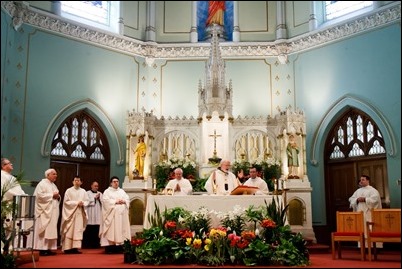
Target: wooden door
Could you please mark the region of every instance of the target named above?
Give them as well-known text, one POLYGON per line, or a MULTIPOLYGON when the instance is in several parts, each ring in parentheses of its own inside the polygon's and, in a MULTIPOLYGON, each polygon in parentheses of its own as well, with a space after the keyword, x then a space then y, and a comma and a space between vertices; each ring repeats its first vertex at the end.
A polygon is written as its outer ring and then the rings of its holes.
POLYGON ((348 199, 357 188, 357 177, 358 179, 355 163, 340 163, 338 164, 331 164, 327 166, 327 173, 326 177, 328 185, 327 188, 327 203, 330 214, 327 214, 327 219, 331 230, 334 230, 336 227, 336 211, 350 211, 348 199))
POLYGON ((349 201, 349 197, 351 197, 358 186, 358 181, 362 174, 369 175, 371 179, 370 181, 370 185, 377 189, 380 194, 383 208, 389 207, 389 195, 386 162, 386 158, 377 158, 379 159, 367 160, 364 159, 351 162, 339 163, 332 163, 327 165, 326 170, 326 186, 327 208, 327 225, 330 231, 335 231, 336 227, 336 211, 351 211, 349 201))

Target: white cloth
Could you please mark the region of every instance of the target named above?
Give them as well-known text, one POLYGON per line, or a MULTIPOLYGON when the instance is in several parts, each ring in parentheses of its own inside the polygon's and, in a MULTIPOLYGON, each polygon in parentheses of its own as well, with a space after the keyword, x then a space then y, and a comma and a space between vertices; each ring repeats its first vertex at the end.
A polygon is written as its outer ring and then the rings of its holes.
POLYGON ((265 194, 265 195, 269 193, 268 185, 267 185, 266 181, 259 177, 255 177, 257 178, 250 178, 242 185, 247 186, 257 187, 260 189, 254 194, 258 195, 262 195, 265 194))
POLYGON ((87 225, 100 225, 102 221, 102 201, 101 203, 102 197, 102 193, 98 191, 95 193, 88 189, 87 193, 89 200, 89 202, 86 208, 88 218, 88 222, 87 225), (95 200, 95 195, 96 195, 99 194, 99 198, 95 200))
POLYGON ((87 222, 87 215, 85 210, 85 206, 89 204, 89 199, 86 191, 82 188, 75 188, 74 186, 67 189, 64 195, 60 230, 61 238, 62 250, 68 250, 74 248, 81 248, 83 233, 85 229, 87 222), (79 202, 83 202, 83 206, 79 206, 79 202))
POLYGON ((3 170, 1 170, 1 189, 2 195, 4 191, 4 195, 1 199, 12 202, 13 201, 13 197, 19 195, 24 195, 26 194, 17 180, 14 176, 7 172, 3 170))
POLYGON ((35 209, 35 232, 34 249, 41 250, 57 249, 57 224, 59 216, 59 203, 60 203, 58 199, 53 199, 53 193, 58 190, 57 186, 53 182, 46 178, 45 178, 40 181, 36 187, 33 195, 36 196, 35 209))
POLYGON ((213 171, 206 182, 204 187, 209 194, 214 194, 223 195, 230 194, 240 183, 236 176, 231 172, 230 171, 226 172, 223 171, 219 169, 215 169, 217 170, 213 171), (214 193, 214 188, 216 188, 216 193, 214 193))
POLYGON ((191 182, 187 179, 182 177, 180 180, 176 179, 171 179, 167 184, 165 190, 165 194, 168 188, 174 190, 173 195, 189 195, 191 194, 193 189, 192 186, 191 182), (176 188, 178 184, 180 187, 180 191, 177 191, 176 188))
POLYGON ((131 230, 129 218, 129 208, 130 202, 129 197, 125 191, 118 187, 117 189, 110 187, 104 191, 102 198, 102 222, 100 228, 100 232, 101 246, 118 245, 122 245, 125 239, 131 240, 131 230), (124 200, 126 204, 117 204, 118 200, 124 200))
MULTIPOLYGON (((366 222, 371 220, 371 209, 373 208, 377 209, 378 208, 382 208, 381 198, 379 192, 372 186, 368 185, 368 186, 358 188, 349 199, 350 204, 350 208, 354 211, 363 211, 364 218, 364 222, 365 236, 367 235, 367 231, 366 222), (365 197, 365 202, 357 202, 358 197, 365 197)), ((382 247, 382 243, 377 243, 377 247, 382 247)))

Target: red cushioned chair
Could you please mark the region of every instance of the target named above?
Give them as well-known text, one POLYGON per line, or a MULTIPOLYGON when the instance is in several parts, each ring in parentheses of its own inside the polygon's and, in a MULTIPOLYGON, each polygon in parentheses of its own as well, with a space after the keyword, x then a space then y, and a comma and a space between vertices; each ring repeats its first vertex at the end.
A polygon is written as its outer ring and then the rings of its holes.
POLYGON ((364 219, 363 212, 346 212, 336 211, 337 228, 336 232, 331 232, 332 246, 332 259, 335 259, 335 242, 337 242, 338 258, 341 259, 341 242, 347 242, 345 241, 354 242, 360 242, 361 260, 365 261, 364 226, 364 219))
POLYGON ((374 256, 374 260, 377 260, 377 255, 376 242, 389 242, 396 243, 401 242, 401 209, 372 209, 371 212, 372 218, 371 222, 367 221, 367 231, 370 231, 367 233, 368 255, 368 259, 370 262, 372 258, 371 253, 371 248, 373 248, 374 256))

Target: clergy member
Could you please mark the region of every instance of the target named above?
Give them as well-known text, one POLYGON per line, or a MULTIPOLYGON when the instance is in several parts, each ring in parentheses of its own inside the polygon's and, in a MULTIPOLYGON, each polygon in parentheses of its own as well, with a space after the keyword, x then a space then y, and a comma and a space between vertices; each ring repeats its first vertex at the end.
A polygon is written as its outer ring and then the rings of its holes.
POLYGON ((86 227, 87 223, 87 216, 85 208, 88 205, 89 201, 88 195, 85 189, 81 188, 82 182, 81 178, 79 176, 75 176, 72 182, 73 186, 67 189, 65 193, 63 201, 62 214, 61 225, 60 229, 61 237, 62 250, 66 254, 82 254, 79 250, 82 246, 83 233, 86 227))
POLYGON ((120 248, 126 239, 131 240, 131 230, 129 218, 129 208, 130 202, 129 197, 125 191, 119 187, 119 179, 117 176, 113 176, 110 180, 110 187, 103 192, 102 199, 102 223, 100 229, 100 240, 101 246, 105 246, 105 253, 120 252, 120 248))

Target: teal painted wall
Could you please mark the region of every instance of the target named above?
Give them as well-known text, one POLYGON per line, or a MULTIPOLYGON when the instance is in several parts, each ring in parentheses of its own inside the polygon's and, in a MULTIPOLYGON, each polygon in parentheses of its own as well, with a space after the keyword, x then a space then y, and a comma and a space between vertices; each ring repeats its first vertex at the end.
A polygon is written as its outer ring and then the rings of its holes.
MULTIPOLYGON (((204 62, 191 60, 175 61, 155 61, 156 67, 146 65, 142 59, 43 31, 24 25, 16 32, 10 26, 10 18, 2 12, 1 16, 1 117, 1 154, 12 159, 15 164, 15 171, 24 170, 27 180, 40 180, 49 165, 49 158, 46 154, 50 147, 50 141, 58 125, 66 116, 82 108, 87 108, 105 130, 111 149, 111 174, 124 178, 125 172, 125 134, 127 111, 145 109, 149 111, 154 109, 157 116, 197 115, 198 95, 198 81, 205 83, 204 62)), ((313 225, 325 224, 324 191, 323 146, 326 136, 325 124, 333 123, 326 116, 335 116, 343 109, 339 105, 353 105, 365 110, 379 125, 385 136, 385 129, 391 131, 386 139, 387 150, 393 147, 398 150, 387 160, 392 207, 400 207, 400 186, 396 186, 396 179, 400 178, 401 157, 400 152, 401 130, 400 25, 392 25, 380 29, 292 56, 288 65, 278 65, 275 58, 231 60, 226 60, 227 67, 226 82, 232 79, 234 95, 234 115, 273 115, 289 106, 304 109, 307 120, 307 172, 313 188, 312 198, 313 206, 313 225), (308 161, 314 157, 318 161, 317 166, 308 161), (316 153, 312 150, 316 144, 316 153)), ((33 188, 25 188, 30 193, 33 188)))

